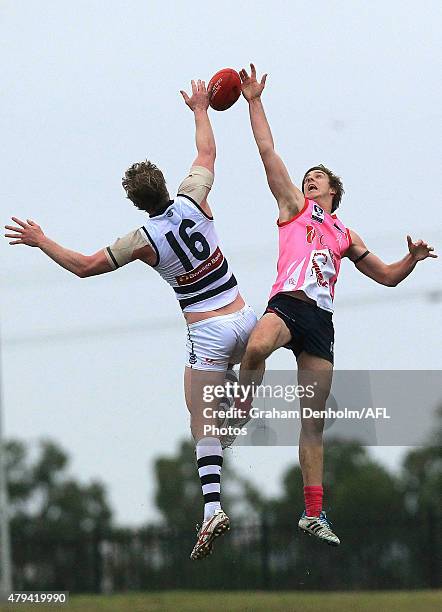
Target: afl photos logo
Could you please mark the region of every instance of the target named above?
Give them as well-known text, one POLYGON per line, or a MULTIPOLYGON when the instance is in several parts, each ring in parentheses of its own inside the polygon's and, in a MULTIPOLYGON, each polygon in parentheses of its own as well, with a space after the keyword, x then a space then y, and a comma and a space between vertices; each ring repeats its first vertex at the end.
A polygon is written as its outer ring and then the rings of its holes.
POLYGON ((316 229, 311 225, 307 225, 306 228, 306 237, 307 243, 311 244, 316 236, 316 229))

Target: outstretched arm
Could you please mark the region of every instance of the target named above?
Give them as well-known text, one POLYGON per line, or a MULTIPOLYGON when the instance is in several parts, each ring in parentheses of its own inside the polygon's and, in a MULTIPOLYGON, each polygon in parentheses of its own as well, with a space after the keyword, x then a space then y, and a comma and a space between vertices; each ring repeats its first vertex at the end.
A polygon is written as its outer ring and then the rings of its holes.
POLYGON ((192 197, 208 217, 213 217, 207 201, 207 196, 213 183, 213 177, 216 154, 216 146, 213 132, 207 110, 209 106, 209 95, 206 89, 205 82, 200 80, 196 82, 191 80, 192 94, 191 98, 183 89, 180 92, 187 106, 193 111, 195 120, 195 136, 197 152, 197 156, 194 161, 189 175, 180 186, 179 193, 184 193, 192 197))
POLYGON ((205 167, 213 173, 216 154, 216 146, 213 132, 207 111, 209 106, 209 96, 206 87, 205 82, 200 80, 196 82, 191 80, 192 94, 190 98, 184 90, 180 91, 186 104, 194 113, 196 131, 195 136, 197 152, 197 156, 192 165, 205 167))
POLYGON ((269 186, 278 204, 280 211, 280 220, 285 221, 292 217, 303 207, 305 198, 303 194, 292 182, 286 167, 274 148, 273 137, 266 117, 261 99, 261 94, 264 89, 267 75, 263 76, 260 83, 256 78, 256 70, 254 65, 250 63, 251 69, 250 77, 244 68, 239 72, 242 83, 242 92, 249 105, 250 119, 253 133, 266 173, 269 186))
POLYGON ((62 267, 76 275, 82 278, 109 272, 113 270, 106 257, 103 250, 100 251, 91 256, 87 256, 70 250, 58 244, 46 236, 40 227, 34 222, 28 219, 26 223, 15 217, 11 218, 18 226, 5 226, 6 229, 13 233, 8 233, 4 236, 14 239, 9 244, 13 245, 22 244, 39 248, 54 261, 62 267))
POLYGON ((409 251, 405 257, 399 261, 391 264, 386 264, 378 257, 368 251, 364 242, 356 232, 350 230, 352 243, 346 254, 355 264, 358 270, 370 278, 383 285, 392 287, 396 286, 412 272, 418 262, 428 258, 437 258, 437 255, 433 253, 434 248, 420 239, 414 244, 410 236, 407 236, 408 247, 409 251))

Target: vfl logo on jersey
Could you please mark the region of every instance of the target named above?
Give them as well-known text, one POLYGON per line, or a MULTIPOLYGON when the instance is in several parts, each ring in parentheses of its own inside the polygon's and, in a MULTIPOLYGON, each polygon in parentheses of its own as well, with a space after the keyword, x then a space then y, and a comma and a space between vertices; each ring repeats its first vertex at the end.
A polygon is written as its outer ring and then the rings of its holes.
POLYGON ((307 243, 311 244, 316 236, 316 229, 311 225, 307 225, 306 228, 306 237, 307 243))
POLYGON ((323 223, 324 219, 324 211, 320 206, 315 203, 314 202, 311 218, 314 220, 318 221, 319 223, 323 223))

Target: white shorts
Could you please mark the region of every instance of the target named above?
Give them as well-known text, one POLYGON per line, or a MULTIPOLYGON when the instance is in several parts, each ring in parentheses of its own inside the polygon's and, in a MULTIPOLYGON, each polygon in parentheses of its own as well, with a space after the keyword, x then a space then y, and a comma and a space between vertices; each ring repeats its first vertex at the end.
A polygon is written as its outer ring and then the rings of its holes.
POLYGON ((187 325, 188 333, 186 345, 186 366, 197 370, 223 371, 227 370, 228 364, 240 363, 245 351, 248 339, 257 322, 257 318, 253 310, 250 306, 245 305, 241 310, 230 314, 213 317, 187 325))

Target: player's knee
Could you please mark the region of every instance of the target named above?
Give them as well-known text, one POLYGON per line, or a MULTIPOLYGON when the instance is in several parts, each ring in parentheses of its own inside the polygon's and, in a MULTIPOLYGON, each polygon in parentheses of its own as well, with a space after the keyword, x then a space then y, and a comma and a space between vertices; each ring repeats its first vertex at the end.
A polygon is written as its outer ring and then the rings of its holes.
POLYGON ((250 369, 254 369, 265 360, 268 355, 268 348, 264 342, 260 341, 254 341, 252 340, 248 343, 244 360, 250 369))

